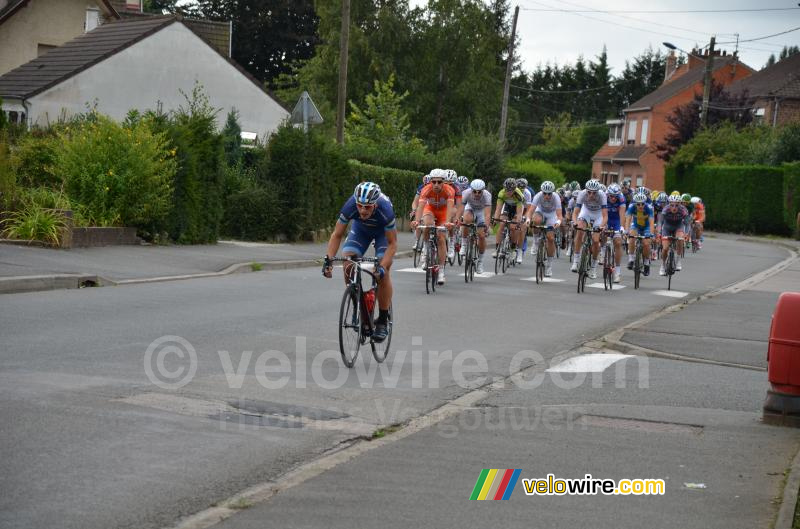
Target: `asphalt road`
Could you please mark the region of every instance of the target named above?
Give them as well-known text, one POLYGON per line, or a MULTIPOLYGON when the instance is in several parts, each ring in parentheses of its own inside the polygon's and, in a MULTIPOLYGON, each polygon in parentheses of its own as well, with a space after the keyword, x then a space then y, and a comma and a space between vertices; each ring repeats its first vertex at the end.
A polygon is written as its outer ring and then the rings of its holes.
MULTIPOLYGON (((392 355, 376 374, 376 363, 365 354, 353 370, 346 370, 338 359, 336 322, 343 282, 322 280, 317 269, 299 269, 145 285, 5 295, 0 310, 0 527, 163 527, 220 501, 249 486, 274 479, 302 463, 384 425, 402 422, 438 407, 481 382, 508 375, 512 359, 522 350, 536 351, 545 364, 557 354, 677 301, 655 292, 665 288, 665 280, 653 274, 638 292, 630 287, 609 293, 590 287, 584 295, 575 294, 575 278, 561 261, 555 267, 555 277, 566 281, 538 286, 522 279, 534 276, 529 262, 501 277, 479 278, 469 286, 455 273, 435 295, 426 296, 422 274, 399 271, 411 266, 408 259, 395 263, 395 322, 392 355), (152 382, 145 361, 147 348, 164 336, 178 336, 196 350, 196 370, 190 382, 176 390, 152 382)), ((730 384, 719 384, 719 394, 709 401, 697 366, 668 362, 670 369, 659 372, 658 391, 591 394, 591 403, 637 404, 645 416, 688 408, 711 408, 754 414, 766 388, 765 374, 753 371, 730 376, 730 384), (656 401, 657 410, 645 410, 647 397, 656 401)), ((709 239, 703 252, 687 259, 673 286, 688 298, 740 280, 785 259, 788 252, 776 246, 725 238, 709 239)), ((553 391, 519 392, 522 404, 587 404, 580 388, 565 394, 553 391)), ((157 349, 151 356, 150 373, 188 374, 188 348, 182 358, 168 353, 159 370, 157 349)), ((552 447, 570 443, 570 437, 552 436, 546 440, 552 447)), ((592 443, 582 438, 572 449, 585 454, 592 443)), ((325 517, 296 526, 328 526, 325 517)), ((425 521, 425 515, 406 512, 405 520, 425 521)), ((505 450, 513 453, 513 438, 509 436, 505 450)), ((301 513, 281 509, 289 519, 301 513)), ((533 364, 528 354, 521 367, 533 364)))

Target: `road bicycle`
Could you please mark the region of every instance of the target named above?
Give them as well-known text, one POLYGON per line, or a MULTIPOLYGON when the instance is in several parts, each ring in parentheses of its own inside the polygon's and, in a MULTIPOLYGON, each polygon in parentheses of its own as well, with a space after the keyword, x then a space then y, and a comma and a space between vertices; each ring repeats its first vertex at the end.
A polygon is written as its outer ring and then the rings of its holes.
POLYGON ((627 240, 633 239, 635 242, 633 272, 634 272, 634 288, 638 289, 640 285, 640 280, 644 267, 644 249, 643 240, 649 237, 639 235, 629 235, 627 240))
POLYGON ((565 254, 569 262, 571 262, 573 258, 574 250, 574 233, 575 227, 572 223, 568 221, 568 226, 566 231, 565 242, 565 254))
POLYGON ((613 241, 616 231, 609 229, 605 229, 602 233, 603 240, 601 247, 603 263, 603 273, 604 289, 607 291, 613 290, 613 281, 616 262, 616 253, 613 241))
POLYGON ((504 230, 500 245, 496 248, 495 263, 495 274, 505 273, 508 267, 515 266, 515 259, 511 254, 511 234, 510 225, 517 225, 522 224, 519 222, 497 218, 492 218, 493 221, 498 222, 505 222, 504 230))
POLYGON ((413 250, 413 267, 416 268, 419 266, 421 258, 423 254, 424 248, 424 240, 421 234, 422 226, 417 226, 415 233, 415 238, 413 250))
POLYGON ((585 291, 585 284, 591 265, 592 234, 600 230, 597 228, 581 228, 576 226, 574 230, 579 230, 585 232, 581 253, 581 258, 578 269, 578 279, 577 292, 581 293, 585 291))
POLYGON ((464 272, 465 282, 470 282, 474 280, 474 276, 479 256, 478 238, 478 225, 474 223, 463 223, 462 226, 468 228, 467 244, 463 260, 464 266, 464 272))
POLYGON ((677 257, 678 253, 677 248, 677 244, 678 238, 674 236, 662 236, 670 240, 666 261, 664 264, 666 275, 668 279, 668 290, 671 290, 671 283, 672 277, 677 270, 677 257))
MULTIPOLYGON (((532 228, 540 230, 540 234, 538 238, 537 246, 535 251, 536 261, 536 283, 540 284, 544 281, 544 277, 546 266, 547 257, 546 248, 546 234, 554 229, 553 227, 549 227, 546 225, 539 225, 537 226, 532 226, 532 228)), ((555 247, 558 247, 557 242, 555 247)))
POLYGON ((425 274, 426 294, 435 293, 436 285, 440 271, 440 266, 446 266, 447 260, 444 265, 439 265, 438 250, 438 232, 448 230, 443 226, 423 228, 428 230, 428 234, 426 239, 424 248, 425 262, 424 266, 425 274))
POLYGON ((352 368, 358 356, 361 346, 369 343, 373 356, 377 362, 382 363, 386 358, 391 344, 393 321, 393 312, 390 304, 387 325, 388 337, 377 343, 373 337, 375 329, 374 319, 378 312, 377 294, 378 276, 374 271, 365 268, 365 264, 371 264, 373 269, 379 261, 377 258, 366 258, 346 257, 331 259, 331 262, 342 262, 347 270, 346 286, 340 307, 339 318, 339 338, 340 352, 344 363, 348 368, 352 368), (362 280, 362 273, 368 274, 372 279, 370 288, 365 289, 362 280))

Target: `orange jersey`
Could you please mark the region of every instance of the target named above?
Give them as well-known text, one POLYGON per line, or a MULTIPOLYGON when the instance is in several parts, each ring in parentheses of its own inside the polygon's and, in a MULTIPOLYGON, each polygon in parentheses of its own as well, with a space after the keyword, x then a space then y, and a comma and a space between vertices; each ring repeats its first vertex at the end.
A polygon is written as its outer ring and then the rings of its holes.
POLYGON ((429 208, 435 210, 446 210, 448 200, 455 200, 455 192, 452 186, 445 184, 438 193, 434 191, 432 184, 427 184, 422 190, 420 194, 420 200, 426 200, 426 209, 429 208))
POLYGON ((705 222, 705 209, 703 203, 696 203, 695 206, 693 214, 694 214, 694 220, 698 222, 705 222))

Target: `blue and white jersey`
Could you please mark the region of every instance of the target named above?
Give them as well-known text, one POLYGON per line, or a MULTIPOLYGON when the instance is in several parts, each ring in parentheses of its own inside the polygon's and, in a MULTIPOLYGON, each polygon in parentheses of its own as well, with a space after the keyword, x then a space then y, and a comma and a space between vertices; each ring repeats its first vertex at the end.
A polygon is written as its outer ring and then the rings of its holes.
POLYGON ((624 195, 620 194, 615 195, 609 193, 607 196, 607 203, 606 207, 608 211, 608 222, 609 226, 614 226, 619 227, 620 223, 620 215, 619 210, 620 206, 626 209, 626 203, 624 195))
POLYGON ((392 204, 386 196, 382 194, 377 200, 377 205, 372 214, 368 219, 362 220, 357 209, 355 197, 351 196, 342 208, 339 215, 338 222, 346 224, 353 220, 354 226, 359 226, 371 230, 379 230, 390 231, 396 229, 396 225, 395 216, 392 204))

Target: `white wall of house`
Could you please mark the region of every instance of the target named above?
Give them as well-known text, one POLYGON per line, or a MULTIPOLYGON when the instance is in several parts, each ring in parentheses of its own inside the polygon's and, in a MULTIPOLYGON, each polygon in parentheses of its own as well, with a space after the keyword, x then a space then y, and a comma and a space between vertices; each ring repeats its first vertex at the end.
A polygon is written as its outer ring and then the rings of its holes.
POLYGON ((217 115, 217 126, 222 129, 228 112, 234 107, 238 110, 240 124, 243 130, 258 133, 259 138, 264 138, 274 131, 289 114, 284 108, 180 22, 176 22, 122 51, 55 86, 29 99, 30 112, 29 121, 42 126, 55 121, 63 114, 68 115, 85 112, 88 105, 97 104, 97 111, 121 121, 132 108, 142 111, 155 108, 160 101, 165 112, 187 105, 179 89, 190 95, 196 80, 200 83, 212 106, 221 109, 217 115))
POLYGON ((90 0, 31 0, 3 23, 0 27, 0 75, 1 75, 38 57, 39 46, 59 46, 84 33, 88 9, 97 10, 101 16, 106 15, 105 7, 101 7, 98 2, 90 0))

